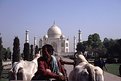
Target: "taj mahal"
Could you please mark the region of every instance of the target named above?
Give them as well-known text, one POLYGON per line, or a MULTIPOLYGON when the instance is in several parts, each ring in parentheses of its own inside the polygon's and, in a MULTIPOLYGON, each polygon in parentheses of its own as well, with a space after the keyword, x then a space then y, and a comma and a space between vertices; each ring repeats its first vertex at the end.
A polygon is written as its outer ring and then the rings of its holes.
POLYGON ((53 46, 54 50, 57 54, 68 52, 69 52, 69 41, 67 37, 66 39, 62 32, 60 28, 59 29, 59 25, 58 27, 55 23, 48 29, 47 34, 48 35, 43 36, 43 40, 42 37, 39 42, 39 46, 41 47, 46 44, 51 44, 53 46))
MULTIPOLYGON (((43 45, 48 44, 52 45, 54 49, 54 53, 56 53, 58 55, 68 53, 70 52, 69 47, 69 39, 65 37, 65 36, 58 25, 55 24, 55 21, 52 26, 48 29, 47 34, 45 34, 41 39, 40 37, 39 44, 40 49, 43 45)), ((27 29, 26 33, 25 42, 29 42, 29 36, 28 32, 29 32, 27 29)), ((75 48, 73 48, 75 51, 76 47, 76 40, 74 35, 74 43, 73 47, 75 48)), ((38 45, 37 44, 37 41, 35 37, 34 39, 34 46, 38 45)), ((80 38, 81 38, 81 34, 79 30, 79 41, 81 41, 80 38)))

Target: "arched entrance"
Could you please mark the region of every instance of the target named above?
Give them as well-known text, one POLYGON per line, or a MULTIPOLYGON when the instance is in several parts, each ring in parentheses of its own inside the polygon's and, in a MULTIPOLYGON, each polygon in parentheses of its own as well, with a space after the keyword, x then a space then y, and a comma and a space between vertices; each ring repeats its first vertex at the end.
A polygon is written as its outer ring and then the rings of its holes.
POLYGON ((57 52, 57 44, 54 42, 51 43, 51 44, 53 47, 55 52, 57 52))

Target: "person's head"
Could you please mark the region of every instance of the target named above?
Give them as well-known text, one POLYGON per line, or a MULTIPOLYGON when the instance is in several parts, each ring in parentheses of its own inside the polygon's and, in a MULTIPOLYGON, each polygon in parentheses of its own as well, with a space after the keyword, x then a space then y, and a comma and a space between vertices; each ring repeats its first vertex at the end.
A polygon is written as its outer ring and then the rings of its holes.
POLYGON ((47 44, 43 46, 42 49, 42 53, 43 57, 47 57, 53 55, 53 52, 54 50, 52 46, 53 45, 47 44))

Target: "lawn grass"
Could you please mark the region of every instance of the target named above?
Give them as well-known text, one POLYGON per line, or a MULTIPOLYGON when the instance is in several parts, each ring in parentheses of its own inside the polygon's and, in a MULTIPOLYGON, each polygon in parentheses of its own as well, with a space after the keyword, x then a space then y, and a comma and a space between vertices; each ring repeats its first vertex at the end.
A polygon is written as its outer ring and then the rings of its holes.
MULTIPOLYGON (((108 70, 107 72, 111 73, 115 75, 119 76, 119 68, 120 64, 106 64, 106 66, 108 70)), ((104 70, 106 71, 105 68, 104 70)))
POLYGON ((10 71, 6 69, 5 71, 3 68, 2 77, 0 80, 1 81, 8 81, 8 71, 10 71))

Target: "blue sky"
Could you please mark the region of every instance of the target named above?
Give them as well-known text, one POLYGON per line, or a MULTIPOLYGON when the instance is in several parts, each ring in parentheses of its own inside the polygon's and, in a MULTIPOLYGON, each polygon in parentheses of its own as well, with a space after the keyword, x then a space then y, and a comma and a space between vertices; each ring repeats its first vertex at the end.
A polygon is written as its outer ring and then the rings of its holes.
POLYGON ((29 30, 30 38, 30 44, 34 44, 33 43, 34 36, 36 36, 38 40, 42 37, 47 34, 47 30, 52 26, 54 21, 56 22, 56 23, 61 29, 63 33, 66 37, 69 37, 70 43, 71 48, 73 44, 73 37, 76 36, 77 38, 78 34, 78 33, 79 28, 82 32, 82 36, 83 40, 87 40, 87 39, 90 34, 97 33, 99 34, 102 40, 106 37, 109 38, 117 39, 121 38, 121 0, 0 0, 0 33, 2 33, 2 38, 4 47, 12 47, 13 45, 13 38, 14 40, 15 36, 19 36, 21 46, 22 48, 25 40, 25 30, 29 30))

